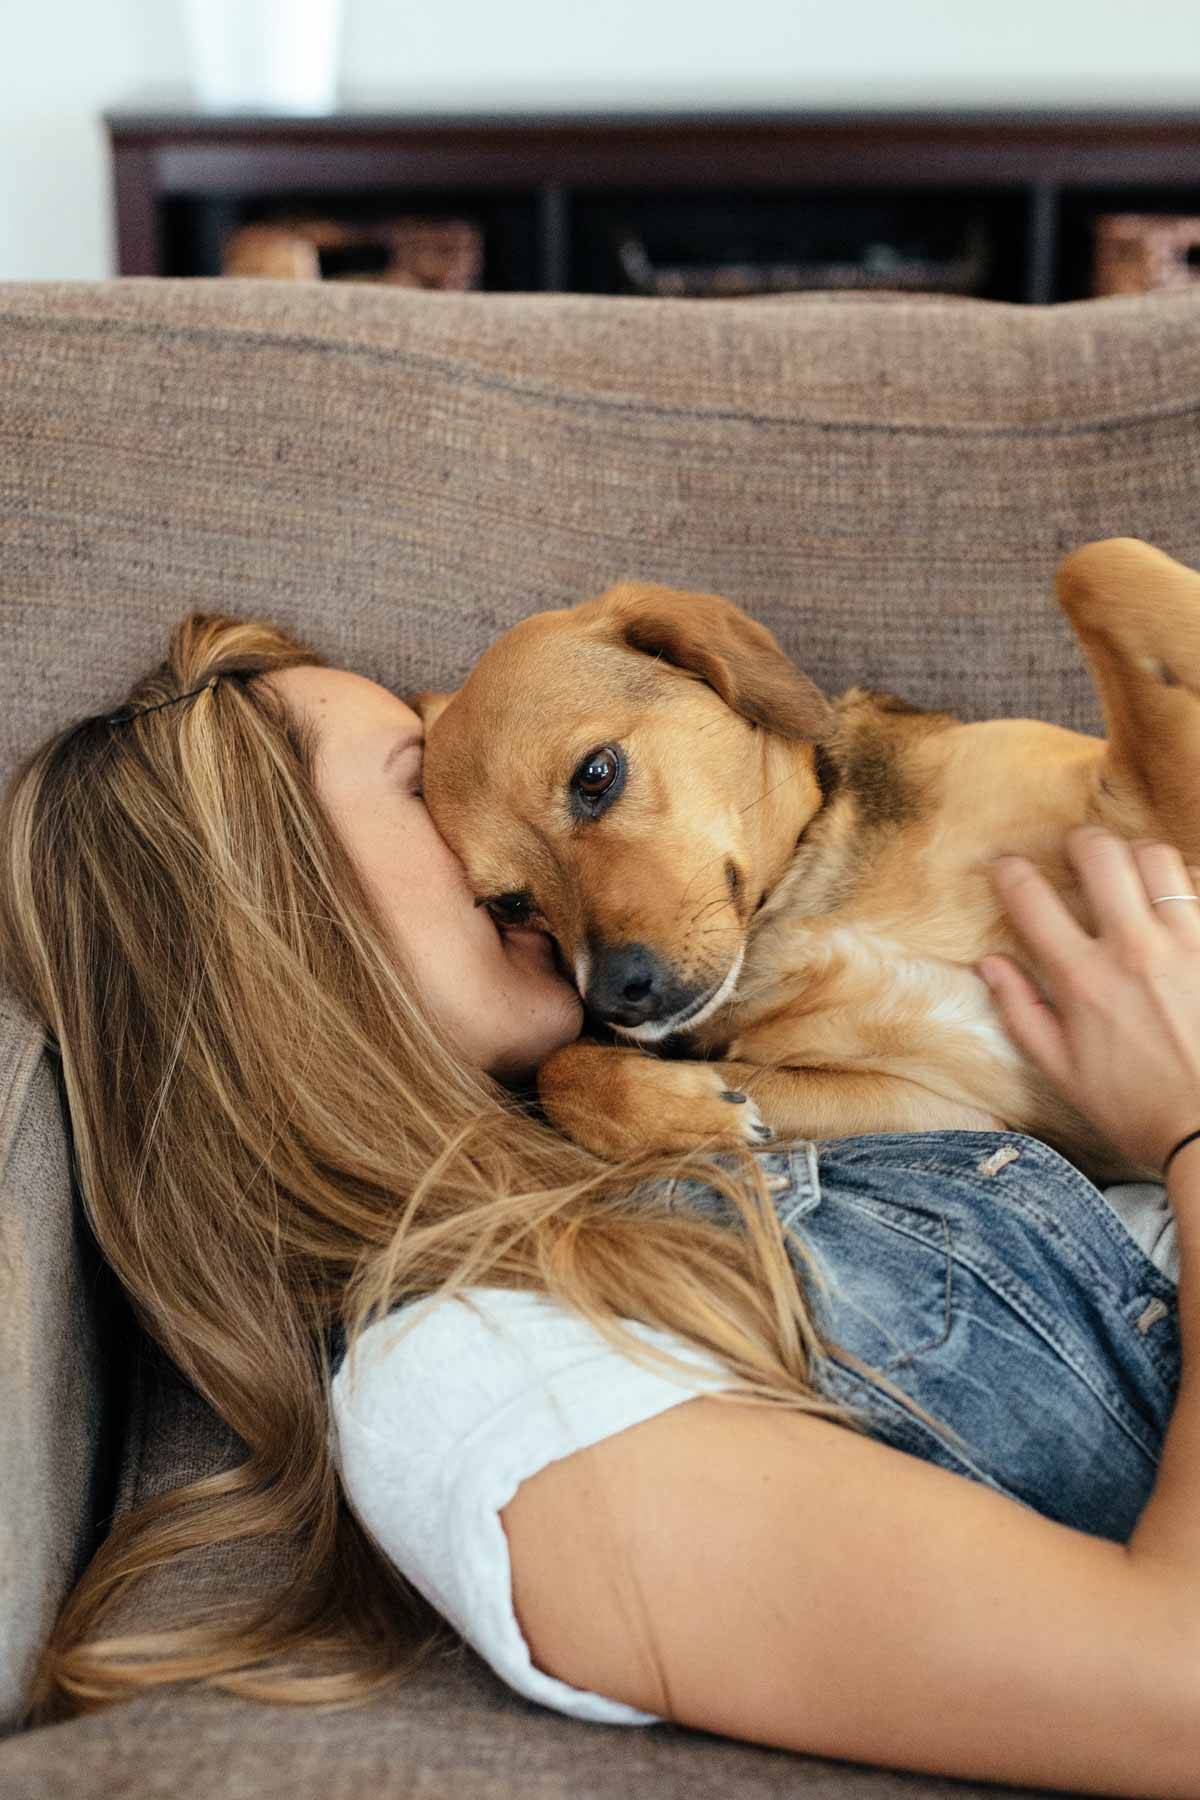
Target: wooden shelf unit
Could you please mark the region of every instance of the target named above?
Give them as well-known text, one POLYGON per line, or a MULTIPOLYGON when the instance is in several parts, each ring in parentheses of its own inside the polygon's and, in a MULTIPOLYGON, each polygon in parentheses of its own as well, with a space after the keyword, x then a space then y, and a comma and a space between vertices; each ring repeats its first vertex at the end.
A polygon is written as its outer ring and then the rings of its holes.
POLYGON ((471 218, 483 229, 485 289, 588 292, 628 292, 614 247, 617 234, 634 229, 673 257, 690 250, 703 263, 752 252, 755 245, 791 246, 787 260, 844 260, 878 244, 940 244, 947 253, 955 237, 982 223, 993 247, 991 268, 975 291, 988 298, 1033 303, 1080 299, 1092 293, 1093 222, 1113 211, 1200 213, 1200 112, 910 112, 543 116, 414 115, 351 99, 330 115, 211 114, 176 99, 106 112, 114 162, 118 264, 121 275, 211 276, 220 273, 220 243, 236 226, 297 208, 362 219, 390 211, 471 218))

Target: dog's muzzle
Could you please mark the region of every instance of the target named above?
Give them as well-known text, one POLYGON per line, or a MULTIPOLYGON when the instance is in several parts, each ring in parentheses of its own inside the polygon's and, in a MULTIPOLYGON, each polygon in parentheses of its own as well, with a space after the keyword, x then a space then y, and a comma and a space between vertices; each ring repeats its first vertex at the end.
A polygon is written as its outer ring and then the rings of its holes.
POLYGON ((608 1025, 644 1040, 654 1040, 698 1022, 731 993, 742 959, 740 953, 731 971, 717 984, 682 982, 670 965, 644 944, 632 943, 597 951, 593 958, 584 999, 589 1012, 608 1025))

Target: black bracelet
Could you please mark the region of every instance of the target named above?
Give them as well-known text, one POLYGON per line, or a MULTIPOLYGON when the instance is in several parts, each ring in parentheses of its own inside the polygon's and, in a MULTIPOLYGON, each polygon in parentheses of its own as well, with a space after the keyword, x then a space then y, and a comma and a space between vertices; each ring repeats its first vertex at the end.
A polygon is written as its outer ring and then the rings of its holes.
POLYGON ((1163 1165, 1162 1173, 1165 1178, 1173 1160, 1180 1151, 1187 1145, 1200 1137, 1200 1129, 1196 1129, 1181 1139, 1170 1152, 1163 1165))

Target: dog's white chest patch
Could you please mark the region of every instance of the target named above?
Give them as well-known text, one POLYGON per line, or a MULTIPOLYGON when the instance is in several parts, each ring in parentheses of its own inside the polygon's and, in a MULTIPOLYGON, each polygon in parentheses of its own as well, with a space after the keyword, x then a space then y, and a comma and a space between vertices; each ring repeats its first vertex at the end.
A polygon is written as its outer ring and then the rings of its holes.
MULTIPOLYGON (((960 1036, 1011 1067, 1024 1061, 996 1018, 985 982, 968 967, 941 957, 918 955, 887 935, 864 926, 821 923, 790 934, 789 976, 812 980, 819 1015, 828 1026, 836 1019, 848 1034, 869 1040, 875 1029, 905 1024, 916 1034, 925 1026, 960 1036)), ((911 1048, 919 1053, 922 1046, 914 1040, 911 1048)))

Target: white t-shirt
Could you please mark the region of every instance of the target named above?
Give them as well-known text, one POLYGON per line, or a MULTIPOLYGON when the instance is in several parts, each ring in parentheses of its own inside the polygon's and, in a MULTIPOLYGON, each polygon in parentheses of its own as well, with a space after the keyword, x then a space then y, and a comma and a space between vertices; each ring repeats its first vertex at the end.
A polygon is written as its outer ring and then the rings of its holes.
POLYGON ((1127 1229, 1151 1262, 1172 1280, 1179 1282, 1180 1262, 1176 1221, 1169 1203, 1165 1184, 1158 1182, 1116 1184, 1103 1190, 1105 1201, 1115 1210, 1127 1229))
MULTIPOLYGON (((733 1385, 727 1369, 670 1334, 632 1323, 634 1335, 675 1355, 696 1372, 691 1376, 644 1368, 609 1345, 585 1320, 539 1294, 471 1288, 460 1299, 406 1306, 369 1328, 335 1375, 332 1390, 332 1443, 349 1503, 386 1555, 506 1683, 529 1698, 580 1719, 623 1724, 657 1723, 657 1716, 554 1679, 534 1666, 513 1608, 507 1539, 499 1515, 522 1481, 557 1460, 704 1392, 733 1385)), ((1105 1197, 1149 1257, 1174 1280, 1178 1278, 1178 1242, 1164 1187, 1156 1183, 1110 1187, 1105 1197)))
POLYGON ((655 1724, 657 1716, 557 1680, 534 1666, 513 1607, 508 1543, 499 1514, 522 1482, 546 1465, 701 1394, 733 1385, 725 1367, 670 1334, 631 1321, 634 1335, 686 1362, 694 1373, 677 1376, 643 1367, 610 1346, 584 1319, 537 1293, 469 1288, 460 1299, 407 1306, 367 1328, 332 1383, 333 1448, 349 1504, 385 1554, 506 1683, 529 1698, 580 1719, 621 1724, 655 1724))

